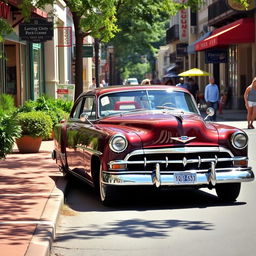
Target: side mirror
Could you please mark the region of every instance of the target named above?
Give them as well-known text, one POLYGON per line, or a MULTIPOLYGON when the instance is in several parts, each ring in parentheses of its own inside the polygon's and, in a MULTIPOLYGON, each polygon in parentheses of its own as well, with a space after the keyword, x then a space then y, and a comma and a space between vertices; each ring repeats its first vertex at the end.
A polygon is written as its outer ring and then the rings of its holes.
POLYGON ((80 121, 84 122, 88 121, 88 115, 86 113, 82 113, 80 116, 80 121))
POLYGON ((207 120, 207 118, 213 116, 215 114, 215 110, 211 107, 208 107, 206 111, 207 116, 206 116, 204 120, 207 120))
POLYGON ((81 114, 79 120, 80 118, 80 121, 84 122, 88 122, 92 127, 93 125, 93 123, 87 118, 89 117, 87 113, 83 113, 81 114))

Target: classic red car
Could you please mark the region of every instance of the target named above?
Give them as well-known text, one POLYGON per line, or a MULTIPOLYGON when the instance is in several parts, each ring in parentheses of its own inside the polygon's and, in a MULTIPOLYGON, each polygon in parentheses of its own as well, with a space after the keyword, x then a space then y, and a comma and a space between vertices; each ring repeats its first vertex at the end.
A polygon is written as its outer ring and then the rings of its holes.
POLYGON ((252 168, 248 166, 247 148, 248 138, 245 132, 237 128, 207 121, 201 116, 193 97, 187 90, 172 86, 124 86, 99 88, 83 94, 76 100, 68 120, 54 127, 55 150, 52 154, 62 172, 74 175, 98 189, 102 204, 111 204, 119 194, 117 190, 125 186, 154 186, 160 188, 164 186, 175 187, 182 186, 215 188, 219 199, 227 201, 235 201, 240 192, 241 182, 248 182, 254 179, 252 168))

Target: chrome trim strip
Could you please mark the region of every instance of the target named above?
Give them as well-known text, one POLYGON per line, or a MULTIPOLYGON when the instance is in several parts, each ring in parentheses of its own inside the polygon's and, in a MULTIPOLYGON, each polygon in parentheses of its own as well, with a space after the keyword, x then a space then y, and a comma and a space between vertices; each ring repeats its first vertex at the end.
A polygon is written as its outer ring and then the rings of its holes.
POLYGON ((94 186, 93 181, 90 180, 81 175, 70 169, 67 171, 69 172, 76 177, 92 186, 94 186))
POLYGON ((198 163, 198 165, 201 165, 201 163, 213 162, 215 163, 219 162, 236 161, 248 161, 248 157, 239 157, 235 156, 237 157, 223 158, 219 158, 218 160, 215 156, 215 158, 207 158, 201 159, 203 158, 193 159, 186 159, 185 157, 181 160, 157 160, 146 160, 145 157, 143 161, 136 161, 118 160, 109 162, 108 164, 110 168, 110 170, 112 169, 112 165, 117 164, 130 164, 134 165, 138 164, 142 164, 145 166, 144 167, 148 164, 158 164, 156 163, 162 164, 166 164, 164 165, 171 164, 182 164, 185 166, 188 164, 198 163))
MULTIPOLYGON (((109 174, 113 175, 117 175, 142 174, 150 174, 153 172, 150 170, 146 171, 142 170, 132 171, 125 170, 121 170, 123 171, 105 171, 109 174)), ((195 169, 191 170, 185 170, 181 171, 179 170, 165 171, 161 171, 161 176, 162 174, 165 175, 172 174, 181 172, 196 173, 206 173, 210 171, 210 169, 203 169, 197 170, 199 169, 195 169)), ((230 171, 231 169, 242 170, 247 169, 252 167, 227 167, 225 168, 215 168, 216 173, 217 172, 230 171)))
MULTIPOLYGON (((152 179, 152 172, 145 173, 141 174, 125 174, 119 173, 113 174, 103 170, 103 178, 102 182, 107 185, 127 186, 137 185, 135 186, 142 185, 149 185, 154 186, 154 183, 152 179)), ((235 168, 219 169, 215 169, 216 175, 216 184, 223 183, 247 182, 254 180, 254 175, 250 166, 245 168, 235 168)), ((161 185, 174 186, 182 186, 187 185, 191 186, 204 185, 209 185, 209 181, 212 181, 211 177, 210 179, 211 173, 209 169, 208 172, 198 173, 197 170, 191 170, 187 172, 192 172, 196 173, 197 178, 195 184, 176 184, 174 178, 174 173, 165 174, 161 173, 161 185)))
POLYGON ((142 149, 136 150, 126 155, 127 156, 123 159, 126 161, 132 156, 137 155, 157 154, 164 154, 187 153, 193 153, 212 152, 210 153, 219 152, 224 152, 229 153, 230 156, 234 156, 231 152, 231 151, 225 148, 221 147, 173 147, 171 148, 151 149, 142 149))
POLYGON ((80 149, 88 151, 93 154, 100 155, 104 154, 103 153, 94 149, 87 147, 89 146, 79 144, 75 146, 77 147, 75 148, 80 148, 80 149))

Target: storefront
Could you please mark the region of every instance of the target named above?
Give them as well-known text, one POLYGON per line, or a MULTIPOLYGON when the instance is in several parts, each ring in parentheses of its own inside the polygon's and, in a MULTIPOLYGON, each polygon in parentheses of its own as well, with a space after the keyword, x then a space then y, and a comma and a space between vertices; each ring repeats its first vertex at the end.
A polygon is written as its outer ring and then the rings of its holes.
POLYGON ((30 59, 29 63, 31 72, 30 73, 30 87, 27 88, 29 89, 26 93, 30 96, 29 98, 33 100, 35 100, 45 93, 45 86, 44 57, 44 44, 38 43, 30 43, 29 46, 29 53, 30 59))
POLYGON ((0 61, 0 93, 4 93, 12 95, 14 99, 16 105, 22 104, 24 99, 25 93, 26 69, 26 64, 25 66, 26 58, 26 43, 20 40, 15 32, 7 36, 4 36, 4 41, 0 45, 0 52, 1 56, 0 61))
MULTIPOLYGON (((25 38, 21 38, 19 28, 20 24, 23 24, 23 18, 18 7, 20 0, 14 0, 4 4, 9 13, 4 12, 6 21, 8 22, 13 29, 13 33, 3 36, 4 40, 0 45, 0 93, 5 93, 13 96, 16 106, 22 105, 27 100, 32 99, 32 100, 36 99, 45 92, 45 87, 44 78, 45 74, 44 69, 44 43, 31 43, 25 38)), ((39 17, 39 19, 46 19, 47 14, 37 9, 34 9, 31 17, 39 17)))
POLYGON ((221 88, 223 87, 230 91, 231 102, 230 106, 240 109, 244 107, 243 96, 244 91, 252 79, 252 67, 254 62, 253 57, 253 45, 255 41, 255 33, 254 18, 243 18, 214 30, 211 35, 195 44, 195 50, 206 53, 208 50, 212 50, 212 54, 218 56, 212 61, 205 62, 212 65, 211 69, 216 81, 221 88), (221 51, 226 52, 226 56, 221 53, 221 51))

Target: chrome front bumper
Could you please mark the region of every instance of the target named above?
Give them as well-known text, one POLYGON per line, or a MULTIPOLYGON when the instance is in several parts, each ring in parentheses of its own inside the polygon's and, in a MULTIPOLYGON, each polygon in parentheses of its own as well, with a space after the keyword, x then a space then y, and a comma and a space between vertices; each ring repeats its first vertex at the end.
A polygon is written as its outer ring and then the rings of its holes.
POLYGON ((108 171, 103 170, 102 183, 112 185, 128 185, 154 185, 158 187, 162 185, 171 186, 179 185, 180 186, 184 185, 199 186, 214 186, 218 183, 233 183, 248 182, 254 180, 254 175, 251 167, 244 167, 234 165, 236 162, 244 161, 248 162, 248 158, 245 156, 234 156, 228 149, 221 147, 176 147, 172 148, 150 149, 135 150, 126 156, 124 160, 116 160, 108 163, 109 167, 108 171), (178 183, 176 176, 181 173, 188 174, 193 178, 193 182, 178 183), (173 164, 179 164, 183 166, 185 170, 184 171, 176 170, 161 170, 160 165, 167 167, 173 164), (132 165, 142 169, 129 171, 125 169, 123 170, 115 170, 115 165, 121 165, 125 166, 132 165), (168 159, 168 155, 172 155, 174 154, 184 154, 184 158, 176 159, 172 157, 168 159), (218 163, 226 164, 225 163, 231 164, 229 163, 233 161, 234 167, 218 167, 218 163), (160 159, 150 159, 150 156, 158 154, 165 156, 160 159), (212 157, 200 157, 200 153, 212 153, 212 157), (217 154, 223 152, 228 154, 228 156, 218 157, 217 154), (130 160, 134 156, 142 156, 140 160, 130 160), (203 163, 209 163, 209 168, 205 169, 202 168, 203 163), (190 164, 196 165, 198 169, 189 168, 190 164), (197 157, 190 154, 197 153, 197 157))
POLYGON ((212 167, 208 170, 191 170, 183 172, 185 173, 195 173, 196 177, 196 181, 192 183, 177 184, 175 180, 175 172, 160 172, 160 165, 156 164, 155 170, 145 172, 145 171, 130 172, 126 171, 103 171, 102 182, 107 185, 129 186, 136 185, 154 185, 158 187, 162 185, 165 186, 180 186, 184 185, 195 186, 208 185, 215 186, 215 184, 224 183, 236 183, 254 181, 254 175, 251 167, 243 167, 225 168, 217 169, 213 163, 212 167))

